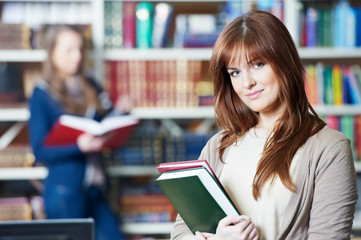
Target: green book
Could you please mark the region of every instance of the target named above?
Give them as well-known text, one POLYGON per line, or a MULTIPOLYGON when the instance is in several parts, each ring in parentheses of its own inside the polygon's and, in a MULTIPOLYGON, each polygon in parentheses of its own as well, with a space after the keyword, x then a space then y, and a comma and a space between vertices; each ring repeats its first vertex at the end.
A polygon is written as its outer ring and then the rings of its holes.
POLYGON ((164 172, 155 180, 191 231, 195 234, 195 231, 215 233, 218 224, 221 219, 229 215, 240 215, 234 204, 215 178, 210 172, 203 167, 197 168, 174 171, 164 172))
POLYGON ((328 65, 326 65, 324 69, 324 100, 325 104, 332 105, 334 104, 333 86, 332 77, 332 67, 328 65))
POLYGON ((153 27, 153 17, 154 7, 152 3, 150 2, 139 2, 136 6, 136 47, 139 48, 151 48, 151 44, 153 27))

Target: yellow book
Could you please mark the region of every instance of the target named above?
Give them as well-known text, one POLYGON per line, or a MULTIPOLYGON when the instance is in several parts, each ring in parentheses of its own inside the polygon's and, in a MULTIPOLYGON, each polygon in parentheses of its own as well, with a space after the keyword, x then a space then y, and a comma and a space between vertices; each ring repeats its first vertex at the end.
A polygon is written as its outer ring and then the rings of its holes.
POLYGON ((318 89, 316 75, 316 69, 315 65, 310 65, 312 64, 306 66, 308 67, 306 68, 307 72, 305 84, 306 86, 306 93, 309 101, 311 105, 316 105, 318 102, 318 89))
POLYGON ((342 71, 340 66, 338 65, 334 65, 332 69, 332 81, 334 97, 334 105, 342 105, 343 103, 343 85, 342 80, 343 82, 342 75, 342 71))

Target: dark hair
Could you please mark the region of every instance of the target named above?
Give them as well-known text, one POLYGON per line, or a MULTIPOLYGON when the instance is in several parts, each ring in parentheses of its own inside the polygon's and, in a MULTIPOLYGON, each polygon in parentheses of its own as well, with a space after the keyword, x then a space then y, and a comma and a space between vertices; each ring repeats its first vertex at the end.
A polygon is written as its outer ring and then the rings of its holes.
POLYGON ((292 191, 296 191, 289 173, 289 169, 293 158, 299 148, 306 142, 308 138, 316 133, 325 126, 324 122, 319 118, 307 99, 304 86, 304 69, 292 38, 284 24, 276 17, 269 13, 261 11, 252 11, 235 19, 225 27, 216 41, 210 63, 210 71, 213 77, 214 85, 215 109, 219 125, 225 130, 218 149, 221 160, 225 149, 251 128, 258 124, 258 114, 245 105, 233 89, 229 75, 226 69, 230 62, 245 56, 247 60, 261 59, 267 61, 279 76, 280 93, 279 100, 286 103, 285 110, 273 129, 273 133, 267 140, 253 182, 253 196, 257 200, 263 187, 268 180, 272 180, 278 175, 283 184, 292 191))
POLYGON ((104 113, 105 110, 99 100, 97 91, 94 87, 91 79, 85 76, 84 71, 85 52, 83 32, 81 28, 76 25, 53 25, 47 29, 45 37, 45 47, 48 55, 46 60, 43 65, 43 78, 48 84, 51 95, 62 103, 66 112, 70 114, 80 115, 84 115, 89 105, 94 105, 99 112, 104 113), (58 73, 52 59, 53 52, 57 44, 61 44, 58 40, 59 35, 65 32, 72 32, 78 35, 82 40, 83 45, 81 49, 82 57, 78 70, 74 75, 80 82, 83 90, 78 94, 76 98, 70 94, 65 86, 65 81, 58 73))
MULTIPOLYGON (((47 29, 45 36, 44 43, 47 54, 47 58, 43 65, 43 76, 44 80, 51 82, 54 77, 58 77, 57 74, 56 69, 54 65, 51 60, 51 56, 57 44, 58 38, 59 35, 64 32, 69 31, 76 33, 77 33, 82 40, 83 42, 82 52, 84 56, 85 51, 83 33, 81 29, 75 25, 53 25, 47 29)), ((77 73, 78 74, 82 74, 83 72, 84 59, 85 58, 83 57, 77 73)))

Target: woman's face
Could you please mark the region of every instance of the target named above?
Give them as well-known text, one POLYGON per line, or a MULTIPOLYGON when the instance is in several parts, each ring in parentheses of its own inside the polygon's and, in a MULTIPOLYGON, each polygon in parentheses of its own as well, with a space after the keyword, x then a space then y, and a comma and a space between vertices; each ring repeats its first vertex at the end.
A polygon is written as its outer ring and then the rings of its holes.
POLYGON ((261 114, 267 114, 271 116, 279 115, 285 105, 281 103, 279 96, 280 94, 279 77, 272 68, 270 64, 262 60, 254 60, 247 62, 245 56, 235 63, 231 61, 227 68, 227 71, 230 76, 232 85, 234 90, 243 102, 252 110, 261 114))
POLYGON ((82 59, 82 46, 83 44, 81 36, 77 33, 73 31, 69 30, 70 31, 63 31, 58 35, 55 47, 52 53, 51 59, 56 69, 61 76, 65 78, 69 77, 77 73, 79 69, 82 59))

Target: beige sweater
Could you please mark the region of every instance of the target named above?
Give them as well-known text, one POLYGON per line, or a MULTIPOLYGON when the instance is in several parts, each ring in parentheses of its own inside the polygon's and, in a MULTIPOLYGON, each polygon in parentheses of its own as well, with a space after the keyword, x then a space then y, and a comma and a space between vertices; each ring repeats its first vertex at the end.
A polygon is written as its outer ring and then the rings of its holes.
MULTIPOLYGON (((350 239, 352 225, 357 197, 356 176, 350 142, 343 134, 326 126, 318 133, 310 138, 304 146, 303 156, 301 155, 295 184, 297 191, 293 193, 284 214, 280 233, 277 239, 300 240, 337 240, 350 239)), ((223 170, 223 164, 219 159, 216 150, 219 144, 222 131, 211 138, 203 149, 199 159, 207 159, 218 177, 223 170)), ((180 216, 178 216, 171 234, 171 239, 178 240, 191 239, 195 239, 183 221, 180 216)), ((224 157, 228 154, 229 149, 228 147, 224 157)))

